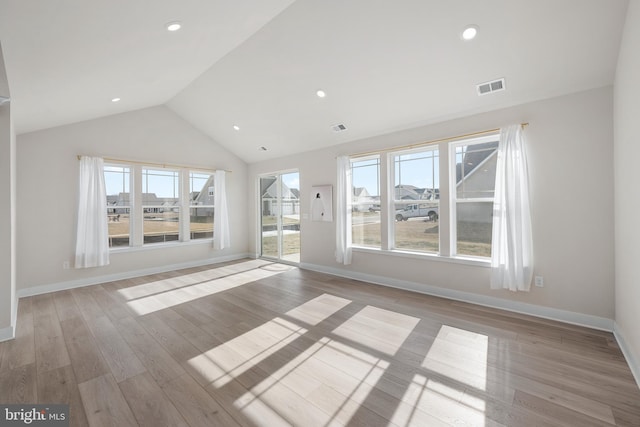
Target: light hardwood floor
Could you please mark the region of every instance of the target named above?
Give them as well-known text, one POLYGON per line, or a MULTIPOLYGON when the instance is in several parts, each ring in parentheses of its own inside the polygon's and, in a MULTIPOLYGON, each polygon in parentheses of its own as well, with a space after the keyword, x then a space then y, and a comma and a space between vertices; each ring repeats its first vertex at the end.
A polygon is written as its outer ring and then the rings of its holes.
POLYGON ((0 343, 0 403, 70 403, 72 426, 341 426, 436 426, 459 425, 492 426, 640 426, 640 392, 612 334, 453 301, 363 283, 258 260, 241 260, 20 299, 16 340, 0 343))

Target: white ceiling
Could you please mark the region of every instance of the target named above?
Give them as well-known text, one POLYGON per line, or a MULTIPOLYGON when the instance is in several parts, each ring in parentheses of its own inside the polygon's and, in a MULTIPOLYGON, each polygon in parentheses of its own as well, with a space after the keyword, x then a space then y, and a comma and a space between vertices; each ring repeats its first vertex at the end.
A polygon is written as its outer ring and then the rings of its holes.
POLYGON ((628 0, 295 0, 180 0, 112 0, 108 2, 0 0, 0 34, 11 91, 14 122, 19 133, 165 103, 183 118, 249 163, 473 113, 612 84, 628 0), (478 98, 475 84, 502 77, 506 78, 506 91, 478 98), (466 43, 460 39, 460 33, 467 23, 479 25, 479 37, 466 43), (164 31, 165 22, 181 20, 185 27, 175 34, 164 31), (344 123, 349 130, 338 134, 330 129, 336 123, 344 123), (322 100, 314 93, 321 87, 328 95, 322 100), (123 99, 118 105, 109 102, 115 95, 123 99))

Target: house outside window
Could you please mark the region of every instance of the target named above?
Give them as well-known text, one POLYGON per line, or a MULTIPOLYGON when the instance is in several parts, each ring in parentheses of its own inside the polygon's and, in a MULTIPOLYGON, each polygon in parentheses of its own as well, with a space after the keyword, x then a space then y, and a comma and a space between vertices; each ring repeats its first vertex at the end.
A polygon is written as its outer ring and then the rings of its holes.
POLYGON ((191 240, 209 238, 213 238, 214 220, 214 175, 207 172, 189 172, 189 188, 190 200, 189 231, 191 240))
POLYGON ((454 225, 452 242, 455 242, 454 254, 461 255, 487 257, 491 257, 491 246, 494 196, 498 145, 498 137, 494 136, 456 143, 451 145, 453 154, 452 161, 451 177, 455 179, 452 186, 452 221, 454 225))
POLYGON ((380 182, 380 156, 369 157, 351 160, 352 180, 353 185, 352 192, 352 241, 355 246, 381 248, 381 227, 380 182))
POLYGON ((109 243, 109 247, 125 247, 130 245, 131 224, 130 217, 131 203, 130 194, 131 172, 130 168, 126 166, 105 164, 104 171, 107 200, 107 210, 109 243))
POLYGON ((142 168, 142 198, 143 220, 143 244, 160 243, 180 240, 180 175, 178 171, 160 169, 142 168))

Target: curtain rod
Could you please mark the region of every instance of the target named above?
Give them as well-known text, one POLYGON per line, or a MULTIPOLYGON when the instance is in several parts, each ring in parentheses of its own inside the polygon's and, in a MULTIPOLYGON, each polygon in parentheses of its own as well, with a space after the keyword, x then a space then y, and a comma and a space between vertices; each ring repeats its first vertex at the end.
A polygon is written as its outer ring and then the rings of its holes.
MULTIPOLYGON (((132 160, 103 157, 104 162, 112 162, 134 164, 157 167, 173 169, 190 169, 198 171, 211 171, 215 172, 217 169, 213 169, 194 166, 181 165, 173 164, 155 163, 151 162, 144 162, 132 160)), ((83 155, 77 155, 77 159, 80 160, 83 155)), ((232 173, 232 171, 228 170, 224 170, 225 172, 232 173)))
MULTIPOLYGON (((394 147, 387 149, 375 150, 347 155, 350 157, 359 157, 386 152, 390 152, 415 148, 431 145, 438 143, 458 140, 460 139, 464 139, 476 136, 486 135, 499 132, 500 128, 485 130, 456 136, 437 139, 423 142, 394 147)), ((528 121, 520 124, 522 129, 529 125, 528 121)))

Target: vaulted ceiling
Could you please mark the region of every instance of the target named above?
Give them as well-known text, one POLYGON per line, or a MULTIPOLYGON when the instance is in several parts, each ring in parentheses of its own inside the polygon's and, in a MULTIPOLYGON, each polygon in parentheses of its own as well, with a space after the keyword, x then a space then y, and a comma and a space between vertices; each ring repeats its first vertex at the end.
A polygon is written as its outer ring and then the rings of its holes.
POLYGON ((107 2, 0 0, 0 36, 11 93, 12 113, 18 134, 155 105, 164 104, 211 138, 249 162, 300 152, 451 118, 612 84, 628 0, 249 0, 111 0, 107 2), (478 97, 476 84, 505 77, 506 90, 478 97), (462 41, 460 34, 469 23, 478 27, 478 36, 472 41, 462 41), (166 22, 181 21, 183 28, 172 33, 165 30, 166 22), (343 123, 348 130, 336 134, 331 126, 343 123), (326 97, 318 98, 316 90, 325 90, 326 97))

